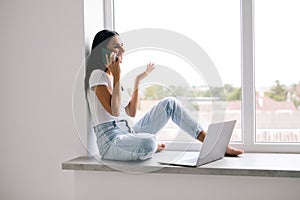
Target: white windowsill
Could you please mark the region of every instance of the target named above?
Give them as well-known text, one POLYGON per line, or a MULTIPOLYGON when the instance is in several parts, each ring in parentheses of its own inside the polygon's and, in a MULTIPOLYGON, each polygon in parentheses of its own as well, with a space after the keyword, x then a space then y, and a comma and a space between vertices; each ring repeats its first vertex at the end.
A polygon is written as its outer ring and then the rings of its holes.
POLYGON ((177 174, 187 174, 210 175, 223 175, 246 176, 276 177, 300 178, 300 154, 251 153, 246 153, 238 157, 224 157, 223 159, 201 166, 193 168, 194 167, 184 167, 164 165, 157 163, 158 159, 169 157, 179 152, 173 151, 163 151, 163 152, 155 154, 154 157, 145 161, 131 162, 122 162, 101 160, 96 157, 88 157, 86 156, 78 157, 69 161, 62 163, 62 169, 66 170, 101 171, 116 172, 114 171, 137 172, 162 173, 177 174))

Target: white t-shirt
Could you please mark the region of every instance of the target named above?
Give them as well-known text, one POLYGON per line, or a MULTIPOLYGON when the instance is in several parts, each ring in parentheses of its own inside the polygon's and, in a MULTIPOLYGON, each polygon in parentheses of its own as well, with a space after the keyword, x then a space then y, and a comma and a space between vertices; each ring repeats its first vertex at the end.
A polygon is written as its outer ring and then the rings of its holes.
POLYGON ((108 87, 112 92, 113 88, 113 76, 110 75, 99 69, 100 70, 94 70, 91 75, 89 81, 89 88, 87 92, 87 97, 91 114, 92 125, 93 127, 99 124, 110 121, 123 119, 127 119, 128 117, 125 111, 125 107, 129 104, 130 98, 128 94, 125 90, 121 90, 121 99, 120 116, 118 117, 113 116, 105 110, 95 93, 95 86, 100 85, 104 85, 108 87))

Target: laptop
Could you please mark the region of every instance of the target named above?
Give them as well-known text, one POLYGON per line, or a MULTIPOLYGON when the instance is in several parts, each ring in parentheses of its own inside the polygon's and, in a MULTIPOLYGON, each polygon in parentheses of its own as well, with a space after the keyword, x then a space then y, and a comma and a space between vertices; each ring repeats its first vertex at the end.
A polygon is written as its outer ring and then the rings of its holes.
POLYGON ((158 160, 158 163, 166 165, 175 165, 180 166, 195 167, 203 165, 223 158, 226 152, 227 147, 229 143, 234 127, 236 123, 236 119, 231 121, 227 121, 215 123, 210 124, 206 133, 206 135, 201 147, 200 152, 185 152, 180 155, 177 155, 175 159, 174 158, 162 160, 158 160))

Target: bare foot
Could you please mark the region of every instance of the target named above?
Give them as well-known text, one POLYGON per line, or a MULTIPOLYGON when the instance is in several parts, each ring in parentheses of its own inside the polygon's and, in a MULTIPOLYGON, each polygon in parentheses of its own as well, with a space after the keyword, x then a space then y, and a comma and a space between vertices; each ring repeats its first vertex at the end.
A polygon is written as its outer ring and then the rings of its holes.
POLYGON ((232 146, 227 146, 226 153, 225 155, 228 156, 237 156, 244 153, 244 150, 231 147, 232 146))
POLYGON ((159 144, 158 143, 156 152, 160 152, 165 149, 166 145, 164 144, 159 144))

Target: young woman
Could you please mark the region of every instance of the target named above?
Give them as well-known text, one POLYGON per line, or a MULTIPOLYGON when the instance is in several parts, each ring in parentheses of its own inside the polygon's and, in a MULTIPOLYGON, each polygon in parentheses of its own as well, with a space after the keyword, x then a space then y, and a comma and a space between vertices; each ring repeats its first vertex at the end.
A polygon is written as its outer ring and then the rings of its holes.
MULTIPOLYGON (((95 35, 92 46, 92 50, 87 67, 85 84, 86 84, 88 104, 91 115, 92 123, 97 139, 97 143, 101 157, 104 159, 129 161, 130 160, 144 160, 152 157, 155 152, 160 152, 165 148, 165 144, 158 144, 156 140, 155 134, 167 123, 170 118, 183 130, 191 136, 203 142, 206 134, 199 123, 192 119, 185 111, 181 104, 174 98, 166 98, 162 100, 134 125, 130 126, 125 116, 135 117, 137 111, 139 95, 139 83, 152 72, 154 68, 154 63, 147 64, 145 71, 136 77, 131 98, 127 97, 121 86, 120 81, 121 70, 120 65, 122 61, 124 51, 123 44, 117 32, 106 30, 102 30, 95 35)), ((226 153, 230 155, 235 156, 243 153, 243 150, 238 149, 228 146, 226 153)))

